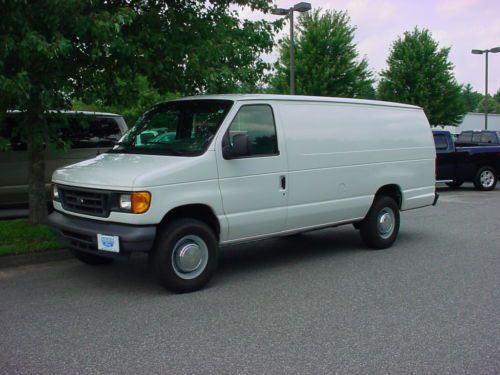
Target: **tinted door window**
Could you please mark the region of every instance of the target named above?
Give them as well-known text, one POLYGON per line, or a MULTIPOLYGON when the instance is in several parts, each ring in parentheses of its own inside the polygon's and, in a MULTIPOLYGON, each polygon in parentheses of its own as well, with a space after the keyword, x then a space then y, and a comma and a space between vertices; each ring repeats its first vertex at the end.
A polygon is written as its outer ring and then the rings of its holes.
POLYGON ((496 138, 494 133, 483 133, 481 136, 481 143, 496 143, 496 138))
POLYGON ((446 150, 448 146, 446 137, 445 136, 440 134, 436 134, 435 136, 434 134, 434 139, 435 145, 437 150, 446 150))
POLYGON ((246 156, 254 156, 277 155, 279 154, 274 118, 272 110, 269 105, 246 105, 241 108, 233 120, 228 131, 226 134, 225 141, 233 145, 235 137, 243 134, 247 136, 249 141, 249 154, 246 156))
POLYGON ((462 143, 471 143, 472 141, 472 133, 468 132, 469 133, 462 133, 458 138, 457 142, 462 143))
POLYGON ((121 138, 121 132, 119 127, 115 120, 111 118, 96 118, 75 117, 69 118, 61 123, 55 125, 53 119, 51 126, 61 126, 60 135, 61 140, 70 144, 71 148, 90 148, 111 147, 121 138))
POLYGON ((26 143, 21 140, 20 136, 16 133, 16 129, 18 129, 18 119, 14 116, 6 116, 3 120, 3 122, 0 127, 0 150, 15 151, 26 151, 27 147, 26 143))
POLYGON ((481 138, 481 134, 479 133, 474 133, 472 137, 472 142, 475 143, 480 143, 481 138))
MULTIPOLYGON (((97 118, 93 116, 82 116, 73 117, 63 116, 56 118, 52 117, 47 120, 49 125, 58 135, 60 141, 70 145, 71 148, 89 148, 112 147, 121 137, 121 131, 116 121, 112 118, 97 118)), ((17 122, 21 119, 17 116, 6 116, 0 129, 0 137, 7 142, 7 149, 14 151, 27 150, 26 145, 15 132, 18 127, 17 122)))

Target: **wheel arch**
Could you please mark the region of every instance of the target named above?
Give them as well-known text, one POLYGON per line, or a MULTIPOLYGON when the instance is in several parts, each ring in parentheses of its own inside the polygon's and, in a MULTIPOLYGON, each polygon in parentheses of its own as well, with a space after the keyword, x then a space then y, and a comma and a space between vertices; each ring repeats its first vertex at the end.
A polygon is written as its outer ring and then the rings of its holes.
POLYGON ((383 196, 388 196, 394 199, 396 202, 398 206, 399 210, 401 210, 403 197, 402 191, 399 185, 395 184, 388 184, 379 188, 376 193, 374 197, 374 199, 372 203, 375 202, 378 197, 383 196))
POLYGON ((218 241, 220 240, 220 233, 221 229, 219 221, 212 208, 205 204, 188 204, 173 208, 166 214, 165 214, 160 223, 159 226, 165 225, 167 223, 177 219, 184 218, 189 218, 198 220, 208 225, 213 231, 218 241))

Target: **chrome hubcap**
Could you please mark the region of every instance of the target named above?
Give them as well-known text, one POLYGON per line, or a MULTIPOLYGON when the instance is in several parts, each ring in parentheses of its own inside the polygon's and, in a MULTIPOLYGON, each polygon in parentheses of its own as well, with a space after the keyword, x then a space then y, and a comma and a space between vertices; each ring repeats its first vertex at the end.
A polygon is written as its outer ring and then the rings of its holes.
POLYGON ((481 185, 485 188, 488 188, 492 186, 494 182, 494 178, 493 174, 490 170, 486 170, 481 173, 480 178, 481 185))
POLYGON ((192 279, 198 277, 204 270, 208 262, 208 249, 206 244, 203 239, 195 235, 190 235, 182 238, 177 242, 172 253, 172 265, 175 272, 178 276, 184 279, 192 279))
POLYGON ((385 239, 389 238, 392 234, 394 230, 395 218, 394 212, 390 208, 386 207, 379 212, 377 220, 377 229, 380 236, 385 239))

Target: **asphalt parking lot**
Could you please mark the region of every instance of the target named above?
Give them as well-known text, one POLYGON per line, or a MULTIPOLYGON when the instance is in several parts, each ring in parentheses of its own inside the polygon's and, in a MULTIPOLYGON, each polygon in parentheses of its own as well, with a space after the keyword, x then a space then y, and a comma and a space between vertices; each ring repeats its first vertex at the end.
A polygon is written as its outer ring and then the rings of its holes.
POLYGON ((0 269, 0 374, 384 374, 500 374, 500 185, 492 192, 477 192, 468 184, 456 191, 442 189, 438 206, 403 213, 399 239, 390 250, 371 251, 364 248, 357 232, 350 226, 314 232, 295 237, 266 241, 223 249, 218 273, 207 289, 192 294, 174 295, 157 286, 149 273, 146 259, 141 257, 109 266, 92 268, 72 260, 0 269))

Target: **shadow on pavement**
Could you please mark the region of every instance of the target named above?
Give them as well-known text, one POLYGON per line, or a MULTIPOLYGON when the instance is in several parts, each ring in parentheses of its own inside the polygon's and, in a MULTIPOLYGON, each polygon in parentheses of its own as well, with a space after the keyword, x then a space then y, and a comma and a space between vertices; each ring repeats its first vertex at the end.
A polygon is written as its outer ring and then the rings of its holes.
MULTIPOLYGON (((292 267, 300 263, 315 262, 329 258, 346 256, 355 252, 368 251, 359 237, 359 232, 348 225, 343 229, 328 229, 287 237, 224 247, 220 251, 219 266, 212 282, 208 285, 208 289, 221 285, 246 274, 268 272, 273 272, 277 269, 292 267)), ((151 295, 170 293, 157 284, 150 269, 147 255, 138 254, 127 260, 118 260, 109 265, 91 267, 76 261, 72 261, 71 266, 63 268, 61 277, 70 279, 82 288, 98 288, 104 292, 132 294, 143 293, 151 295)))

